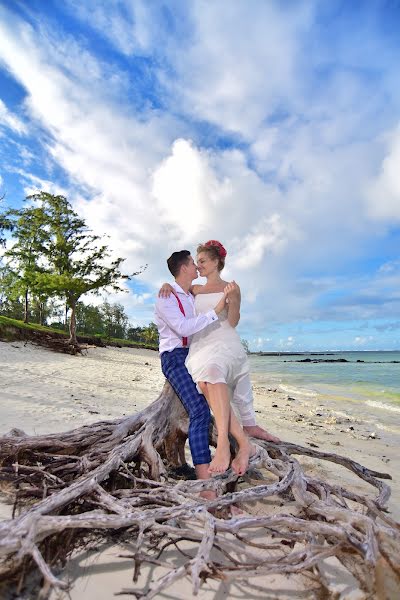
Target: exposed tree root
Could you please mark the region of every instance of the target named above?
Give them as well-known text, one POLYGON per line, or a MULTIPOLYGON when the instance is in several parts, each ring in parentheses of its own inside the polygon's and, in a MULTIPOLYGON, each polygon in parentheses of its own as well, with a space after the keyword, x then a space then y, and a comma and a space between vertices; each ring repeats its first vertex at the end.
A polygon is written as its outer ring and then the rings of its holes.
POLYGON ((277 445, 262 441, 246 475, 247 485, 232 490, 237 479, 232 470, 208 481, 176 481, 168 477, 168 466, 182 464, 187 430, 187 416, 169 385, 165 385, 159 398, 140 413, 113 421, 102 421, 60 434, 27 436, 17 429, 0 439, 0 479, 3 491, 14 498, 14 518, 0 524, 0 593, 18 596, 28 585, 40 588, 43 599, 51 588, 65 589, 67 585, 60 577, 60 567, 74 549, 89 539, 97 539, 118 532, 119 537, 129 534, 134 577, 136 583, 143 563, 163 566, 168 571, 148 589, 142 590, 134 586, 119 593, 150 599, 179 579, 190 576, 194 595, 206 579, 246 579, 278 573, 292 574, 305 573, 313 577, 325 591, 330 589, 322 568, 326 558, 335 557, 355 579, 367 598, 375 598, 384 584, 385 568, 400 583, 400 525, 384 512, 391 490, 381 479, 390 479, 389 475, 372 471, 347 458, 287 443, 277 445), (363 496, 332 482, 307 475, 293 455, 303 455, 342 465, 376 489, 378 496, 363 496), (280 510, 269 516, 243 514, 229 519, 229 507, 234 504, 244 505, 274 497, 280 510), (181 549, 180 565, 168 560, 168 548, 173 545, 180 549, 183 541, 191 546, 190 551, 181 549), (219 498, 207 502, 197 494, 204 489, 216 489, 219 498))

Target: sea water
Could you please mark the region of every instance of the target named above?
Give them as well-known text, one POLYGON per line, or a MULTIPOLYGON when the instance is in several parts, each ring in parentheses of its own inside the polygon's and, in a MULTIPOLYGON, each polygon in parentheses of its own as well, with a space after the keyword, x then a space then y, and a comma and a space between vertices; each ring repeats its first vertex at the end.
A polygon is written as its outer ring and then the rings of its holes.
POLYGON ((375 352, 365 351, 363 352, 344 352, 314 353, 297 355, 283 354, 278 356, 250 355, 250 366, 253 382, 270 387, 276 387, 292 396, 315 401, 328 406, 338 414, 344 414, 368 423, 373 427, 393 433, 400 434, 400 351, 375 352), (347 362, 337 362, 342 358, 347 362), (334 362, 324 362, 330 359, 334 362))

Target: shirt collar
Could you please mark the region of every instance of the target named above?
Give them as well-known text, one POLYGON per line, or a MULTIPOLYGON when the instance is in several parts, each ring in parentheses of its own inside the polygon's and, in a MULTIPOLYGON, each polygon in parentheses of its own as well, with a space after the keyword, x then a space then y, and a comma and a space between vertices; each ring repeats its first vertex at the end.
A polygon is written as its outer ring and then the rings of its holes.
POLYGON ((174 283, 173 281, 172 286, 179 294, 182 294, 186 296, 190 296, 191 294, 190 292, 186 293, 175 281, 174 283))

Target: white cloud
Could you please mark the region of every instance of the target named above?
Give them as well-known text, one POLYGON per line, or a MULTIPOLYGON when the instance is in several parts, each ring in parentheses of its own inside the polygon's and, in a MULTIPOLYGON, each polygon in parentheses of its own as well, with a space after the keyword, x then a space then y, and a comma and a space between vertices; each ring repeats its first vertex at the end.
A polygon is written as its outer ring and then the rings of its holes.
POLYGON ((75 16, 87 23, 107 38, 108 42, 122 53, 128 55, 145 53, 149 51, 151 40, 150 33, 152 25, 151 14, 147 3, 142 0, 136 0, 132 2, 120 2, 113 0, 109 0, 105 2, 89 0, 83 3, 78 0, 67 0, 67 6, 75 16))
POLYGON ((356 346, 364 346, 371 343, 374 339, 374 337, 372 336, 356 336, 353 341, 353 344, 356 346))
POLYGON ((201 231, 207 232, 209 216, 217 206, 229 192, 229 186, 223 182, 219 182, 209 163, 207 153, 199 151, 189 140, 179 139, 173 143, 170 156, 163 161, 154 172, 152 192, 157 202, 157 211, 160 219, 175 230, 175 243, 190 244, 201 231))
POLYGON ((21 121, 18 117, 9 111, 3 101, 0 98, 0 126, 4 126, 10 129, 20 135, 27 133, 27 129, 26 124, 21 121))
POLYGON ((390 222, 394 220, 400 222, 400 124, 388 136, 386 156, 382 160, 379 173, 375 179, 370 182, 367 194, 368 207, 369 215, 376 220, 390 222))
POLYGON ((190 107, 192 113, 202 119, 208 120, 226 129, 238 132, 250 139, 254 136, 268 113, 273 113, 276 107, 289 106, 296 94, 298 81, 296 73, 301 41, 306 34, 312 22, 312 5, 303 3, 292 6, 290 11, 282 11, 276 2, 229 2, 206 3, 199 1, 192 3, 191 22, 195 34, 183 52, 178 48, 168 48, 179 77, 173 88, 181 99, 183 108, 190 107))

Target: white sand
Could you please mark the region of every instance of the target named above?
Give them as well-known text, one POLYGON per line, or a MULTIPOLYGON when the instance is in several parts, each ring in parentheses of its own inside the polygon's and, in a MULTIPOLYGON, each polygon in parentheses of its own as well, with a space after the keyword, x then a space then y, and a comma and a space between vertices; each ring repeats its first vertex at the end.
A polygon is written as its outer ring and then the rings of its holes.
MULTIPOLYGON (((122 348, 90 348, 85 355, 76 357, 54 353, 48 350, 20 342, 0 343, 0 436, 16 426, 29 434, 62 431, 102 419, 111 419, 140 410, 159 395, 164 381, 157 352, 122 348)), ((269 390, 254 382, 255 406, 259 422, 284 440, 307 446, 314 444, 321 450, 345 455, 372 469, 390 473, 394 479, 392 483, 392 496, 389 506, 392 516, 400 521, 399 451, 399 441, 382 431, 379 439, 370 439, 362 423, 354 424, 354 431, 347 430, 352 423, 344 418, 341 423, 332 417, 329 407, 319 408, 318 398, 297 397, 289 402, 287 392, 269 390)), ((70 599, 100 600, 112 598, 114 593, 125 587, 132 587, 132 561, 118 558, 118 554, 129 554, 129 548, 105 545, 96 551, 78 553, 67 569, 66 576, 74 581, 70 599)), ((303 577, 291 578, 272 576, 247 585, 222 582, 210 582, 205 585, 198 597, 210 599, 233 598, 313 598, 309 585, 303 577)), ((374 494, 374 490, 340 466, 306 457, 300 459, 304 467, 317 475, 325 475, 329 480, 351 486, 357 492, 374 494)), ((191 598, 192 594, 186 582, 179 582, 157 597, 164 598, 191 598)), ((341 592, 338 598, 362 599, 362 595, 352 593, 352 583, 344 580, 338 570, 337 581, 332 587, 341 592)), ((143 569, 142 583, 159 574, 159 569, 143 569)), ((248 509, 253 512, 268 512, 272 507, 267 503, 248 509)), ((0 519, 9 517, 9 507, 0 503, 0 519)))

